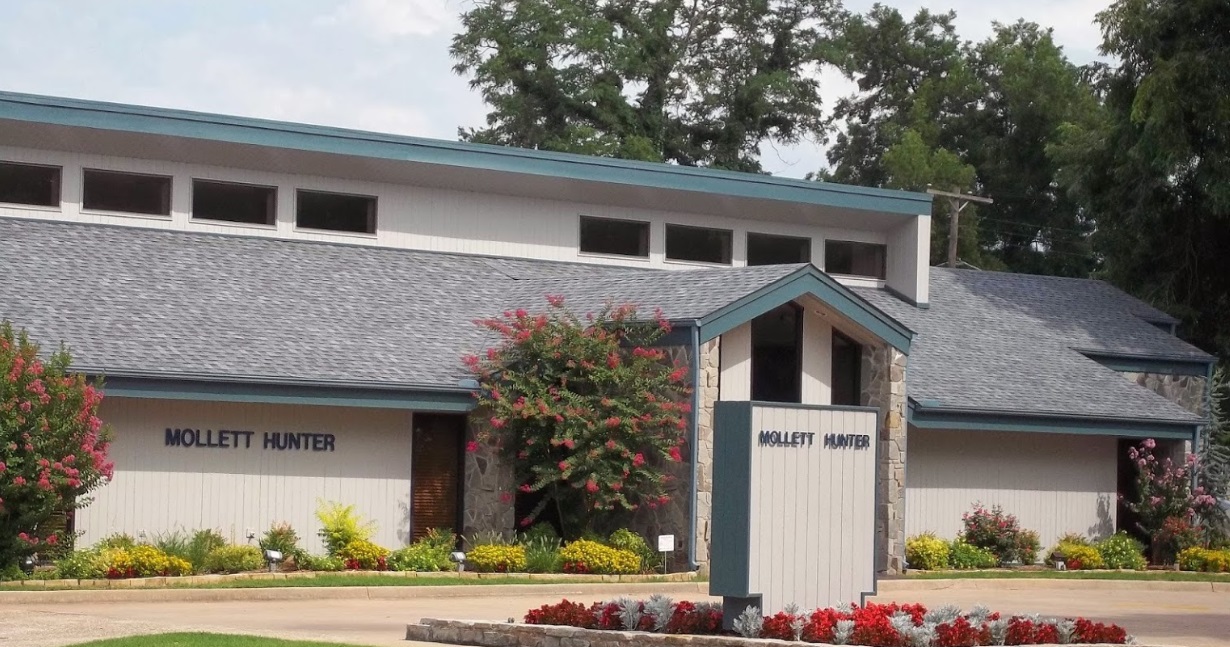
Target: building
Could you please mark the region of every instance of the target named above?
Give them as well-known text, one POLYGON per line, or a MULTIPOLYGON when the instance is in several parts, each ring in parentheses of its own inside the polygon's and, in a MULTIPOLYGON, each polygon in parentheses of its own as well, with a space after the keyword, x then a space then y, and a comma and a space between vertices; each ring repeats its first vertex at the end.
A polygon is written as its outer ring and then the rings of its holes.
POLYGON ((75 519, 86 544, 118 530, 135 534, 213 527, 239 540, 280 520, 292 523, 316 550, 314 510, 320 498, 354 504, 379 525, 378 542, 396 546, 435 526, 471 532, 513 526, 507 471, 493 456, 462 451, 476 423, 462 357, 490 343, 471 321, 517 307, 540 308, 547 293, 562 294, 579 310, 600 308, 608 299, 662 310, 676 325, 668 344, 693 367, 697 405, 674 505, 638 520, 643 531, 676 533, 680 555, 701 567, 707 561, 711 500, 713 404, 720 399, 873 406, 879 413, 878 546, 882 569, 902 568, 905 535, 927 530, 953 536, 970 503, 1001 504, 1049 542, 1065 532, 1107 533, 1120 521, 1115 496, 1130 476, 1122 445, 1152 436, 1179 452, 1200 433, 1212 358, 1175 337, 1175 320, 1101 282, 929 268, 930 198, 922 194, 432 140, 198 113, 0 92, 0 314, 45 343, 67 342, 80 371, 106 376, 105 419, 115 431, 116 476, 75 519))

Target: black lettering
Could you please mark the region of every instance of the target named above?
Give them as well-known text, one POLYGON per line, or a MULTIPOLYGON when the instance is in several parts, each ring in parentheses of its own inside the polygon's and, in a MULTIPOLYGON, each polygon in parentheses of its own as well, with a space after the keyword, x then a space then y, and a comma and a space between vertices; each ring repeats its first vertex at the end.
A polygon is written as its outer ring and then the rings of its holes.
POLYGON ((332 434, 325 434, 324 436, 325 446, 327 447, 327 451, 331 452, 335 451, 335 436, 332 434))
POLYGON ((212 430, 206 430, 206 442, 205 446, 211 448, 215 448, 219 446, 214 440, 213 434, 212 430))
POLYGON ((759 434, 758 444, 762 446, 772 444, 771 432, 762 430, 759 434))
POLYGON ((192 429, 182 429, 182 440, 183 446, 188 447, 196 446, 198 438, 198 432, 192 429))
POLYGON ((175 429, 167 428, 165 432, 165 446, 180 446, 182 443, 182 429, 175 429))
POLYGON ((231 437, 232 432, 225 430, 219 430, 218 439, 218 447, 223 448, 229 448, 230 446, 229 442, 231 437))
POLYGON ((254 432, 250 431, 245 431, 241 432, 238 432, 244 434, 245 438, 245 449, 250 449, 251 445, 251 441, 254 434, 254 432))
POLYGON ((281 435, 277 432, 264 432, 263 447, 265 449, 280 449, 278 446, 278 436, 281 435))
POLYGON ((808 432, 807 435, 808 447, 813 446, 815 433, 813 432, 808 432))
POLYGON ((324 439, 322 434, 310 434, 311 438, 311 447, 312 451, 319 452, 324 450, 324 439))
POLYGON ((285 434, 286 440, 286 445, 285 449, 300 449, 300 434, 288 433, 285 434))

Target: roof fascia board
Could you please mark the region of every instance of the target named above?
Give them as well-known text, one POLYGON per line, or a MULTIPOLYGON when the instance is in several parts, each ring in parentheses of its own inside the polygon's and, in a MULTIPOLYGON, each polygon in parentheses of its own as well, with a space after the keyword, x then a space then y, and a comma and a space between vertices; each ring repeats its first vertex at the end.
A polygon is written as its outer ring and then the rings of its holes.
POLYGON ((1124 420, 1074 417, 1008 414, 991 412, 948 411, 932 409, 920 409, 912 404, 908 411, 910 424, 920 429, 1069 434, 1082 435, 1105 435, 1136 438, 1162 438, 1192 440, 1201 425, 1195 422, 1190 423, 1146 420, 1124 420))
POLYGON ((927 194, 782 178, 773 176, 464 143, 206 113, 0 92, 0 119, 125 132, 178 137, 407 162, 413 162, 613 184, 626 185, 871 211, 907 216, 930 215, 932 201, 927 194))
POLYGON ((1107 368, 1119 372, 1132 372, 1205 377, 1209 366, 1215 363, 1215 358, 1199 359, 1187 359, 1116 354, 1096 351, 1079 351, 1085 356, 1107 368))
POLYGON ((783 304, 809 293, 907 356, 914 332, 879 310, 830 277, 813 267, 804 267, 700 319, 700 342, 707 342, 783 304))
POLYGON ((128 377, 107 377, 103 386, 104 396, 121 397, 222 402, 280 404, 399 409, 429 412, 464 413, 474 409, 474 398, 468 390, 444 391, 414 391, 278 384, 132 378, 128 377))

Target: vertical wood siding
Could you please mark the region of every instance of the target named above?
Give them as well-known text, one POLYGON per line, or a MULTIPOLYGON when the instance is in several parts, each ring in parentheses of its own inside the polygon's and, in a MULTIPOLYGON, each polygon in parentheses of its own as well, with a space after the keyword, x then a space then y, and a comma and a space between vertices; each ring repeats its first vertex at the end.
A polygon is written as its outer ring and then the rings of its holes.
POLYGON ((731 401, 747 401, 751 399, 751 327, 749 322, 720 335, 720 359, 719 399, 731 401))
POLYGON ((749 591, 761 594, 764 613, 773 614, 792 601, 805 609, 831 606, 841 602, 860 601, 862 593, 874 591, 875 449, 823 448, 823 434, 860 434, 875 437, 877 417, 872 411, 839 411, 778 407, 753 407, 751 434, 765 430, 815 432, 812 447, 760 446, 752 440, 750 518, 751 522, 749 591))
POLYGON ((0 160, 62 166, 62 207, 55 209, 0 204, 0 215, 257 236, 363 244, 437 251, 662 268, 685 269, 712 265, 666 261, 664 246, 665 222, 734 230, 733 266, 745 265, 747 233, 751 231, 812 238, 818 250, 825 238, 888 244, 885 232, 819 227, 783 222, 763 222, 660 210, 629 208, 590 203, 520 197, 409 185, 268 172, 163 161, 0 146, 0 160), (167 217, 94 212, 81 210, 82 168, 96 168, 173 176, 172 213, 167 217), (193 178, 277 186, 276 226, 266 226, 204 221, 191 219, 191 186, 193 178), (294 225, 296 188, 376 196, 378 200, 377 234, 373 235, 299 230, 294 225), (582 254, 579 250, 579 215, 640 220, 652 223, 649 259, 582 254))
POLYGON ((804 301, 804 318, 802 348, 802 379, 801 400, 803 404, 822 405, 831 404, 831 390, 832 372, 831 363, 832 341, 832 326, 808 303, 804 301))
POLYGON ((1053 546, 1058 538, 1069 531, 1098 537, 1115 531, 1117 478, 1116 439, 1105 436, 1081 436, 1044 433, 1011 433, 968 431, 938 431, 910 428, 906 476, 906 524, 908 536, 930 531, 947 540, 956 536, 961 529, 961 517, 977 500, 988 507, 996 504, 1019 518, 1022 527, 1039 532, 1044 550, 1053 546))
POLYGON ((303 546, 312 552, 323 553, 315 512, 319 499, 356 505, 356 511, 377 524, 376 542, 389 548, 405 544, 409 527, 411 452, 410 413, 405 411, 311 406, 218 403, 108 398, 100 414, 115 432, 111 455, 116 467, 113 481, 96 491, 93 502, 77 513, 77 530, 85 532, 80 545, 89 545, 111 533, 122 532, 135 536, 144 531, 148 537, 175 529, 216 529, 233 542, 245 543, 248 529, 260 535, 275 522, 289 522, 299 534, 303 546), (254 430, 251 448, 165 447, 165 429, 170 428, 254 430), (334 433, 336 452, 323 452, 262 449, 263 432, 334 433))

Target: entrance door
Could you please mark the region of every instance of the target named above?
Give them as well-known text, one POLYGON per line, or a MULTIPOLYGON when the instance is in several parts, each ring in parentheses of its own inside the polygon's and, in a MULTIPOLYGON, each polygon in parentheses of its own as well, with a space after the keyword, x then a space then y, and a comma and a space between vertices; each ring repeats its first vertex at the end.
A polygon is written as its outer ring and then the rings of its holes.
POLYGON ((430 529, 438 528, 460 533, 464 444, 466 416, 451 414, 416 414, 412 417, 414 429, 412 452, 411 535, 413 540, 420 540, 430 529))

